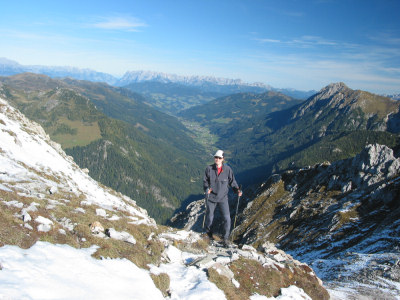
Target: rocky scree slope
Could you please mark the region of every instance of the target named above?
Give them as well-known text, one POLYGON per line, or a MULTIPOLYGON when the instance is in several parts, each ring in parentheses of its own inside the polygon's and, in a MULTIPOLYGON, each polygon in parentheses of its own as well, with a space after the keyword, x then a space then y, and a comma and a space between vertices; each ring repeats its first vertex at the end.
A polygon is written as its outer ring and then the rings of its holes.
MULTIPOLYGON (((78 249, 97 245, 97 249, 93 256, 100 259, 109 258, 125 258, 145 270, 166 298, 177 299, 189 291, 199 294, 217 290, 214 299, 250 299, 254 294, 265 295, 269 297, 278 296, 289 289, 302 299, 328 299, 329 295, 312 269, 270 244, 264 243, 260 252, 249 246, 245 246, 240 249, 222 249, 210 246, 200 235, 192 231, 181 231, 157 225, 148 215, 146 211, 136 205, 134 200, 97 183, 75 164, 72 158, 66 155, 58 144, 52 142, 41 126, 29 120, 5 101, 0 98, 0 248, 7 245, 15 245, 27 250, 38 241, 57 244, 67 244, 78 249), (190 281, 184 281, 186 277, 190 277, 190 281)), ((10 271, 13 267, 0 258, 0 272, 10 271)), ((73 283, 58 282, 60 285, 73 283)))
POLYGON ((399 292, 400 270, 400 159, 394 157, 392 149, 382 145, 375 144, 368 146, 356 157, 332 163, 324 163, 302 169, 289 171, 271 176, 269 180, 257 188, 243 208, 238 227, 234 229, 233 236, 236 241, 257 247, 268 241, 274 243, 298 259, 305 261, 315 267, 323 280, 331 282, 330 287, 336 287, 357 282, 367 285, 362 292, 358 289, 358 293, 373 297, 374 293, 382 293, 382 290, 388 290, 386 297, 390 299, 399 292))

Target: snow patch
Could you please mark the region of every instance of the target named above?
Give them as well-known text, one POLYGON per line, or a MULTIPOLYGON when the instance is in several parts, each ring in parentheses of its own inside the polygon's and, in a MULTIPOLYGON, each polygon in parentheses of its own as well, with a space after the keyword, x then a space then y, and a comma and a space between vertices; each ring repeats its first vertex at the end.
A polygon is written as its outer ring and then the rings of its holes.
POLYGON ((125 259, 109 259, 97 260, 90 256, 98 249, 94 246, 84 249, 76 249, 66 245, 55 245, 45 242, 38 242, 29 249, 22 249, 16 246, 5 246, 0 248, 0 263, 2 267, 0 274, 0 299, 59 299, 60 295, 64 299, 147 299, 164 299, 161 293, 155 286, 148 272, 139 268, 131 262, 125 259))

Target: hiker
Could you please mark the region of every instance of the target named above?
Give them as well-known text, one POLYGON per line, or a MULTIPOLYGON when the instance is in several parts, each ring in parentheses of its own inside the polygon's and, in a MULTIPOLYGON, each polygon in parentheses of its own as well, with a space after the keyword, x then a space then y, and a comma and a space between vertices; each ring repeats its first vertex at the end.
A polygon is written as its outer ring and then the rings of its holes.
POLYGON ((206 205, 206 217, 205 228, 208 236, 212 241, 213 237, 211 227, 213 221, 215 208, 218 206, 222 214, 224 222, 224 231, 223 242, 224 246, 231 246, 229 239, 231 226, 231 222, 228 199, 228 191, 230 186, 240 197, 242 193, 235 179, 233 171, 228 165, 224 164, 224 153, 222 150, 218 150, 214 156, 214 164, 207 166, 203 180, 203 184, 204 190, 208 199, 206 205))

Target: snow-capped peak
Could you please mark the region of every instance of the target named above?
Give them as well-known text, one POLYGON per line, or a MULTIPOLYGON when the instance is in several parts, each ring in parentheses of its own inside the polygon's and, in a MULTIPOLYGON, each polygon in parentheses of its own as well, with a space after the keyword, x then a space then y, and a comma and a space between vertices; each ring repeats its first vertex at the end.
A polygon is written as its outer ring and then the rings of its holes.
POLYGON ((179 75, 160 72, 156 72, 139 70, 137 71, 130 71, 126 72, 122 78, 118 81, 118 85, 123 86, 132 83, 147 81, 156 81, 166 83, 177 83, 186 85, 199 86, 210 84, 221 85, 242 85, 258 87, 267 88, 272 88, 262 83, 248 83, 244 82, 240 79, 233 79, 217 77, 209 76, 183 76, 179 75))

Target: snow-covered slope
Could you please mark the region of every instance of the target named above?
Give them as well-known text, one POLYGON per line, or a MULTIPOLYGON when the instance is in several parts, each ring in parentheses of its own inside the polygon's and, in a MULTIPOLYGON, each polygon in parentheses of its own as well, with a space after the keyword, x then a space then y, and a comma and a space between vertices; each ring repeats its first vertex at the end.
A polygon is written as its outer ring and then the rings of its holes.
POLYGON ((258 251, 251 247, 225 249, 210 245, 197 233, 158 226, 133 200, 97 183, 54 143, 37 123, 32 122, 0 98, 0 299, 42 299, 47 298, 84 299, 239 299, 272 299, 276 296, 280 299, 328 299, 328 294, 321 282, 310 267, 298 261, 270 244, 262 245, 258 251))
POLYGON ((66 192, 71 193, 78 197, 84 195, 83 205, 95 204, 105 209, 116 209, 124 210, 141 219, 147 224, 155 224, 154 220, 149 217, 146 211, 136 206, 135 202, 129 198, 111 191, 100 185, 74 163, 72 157, 67 156, 59 144, 54 143, 44 131, 41 126, 31 121, 7 104, 4 100, 0 99, 0 105, 2 112, 0 123, 1 156, 0 160, 1 171, 0 176, 1 183, 0 188, 7 190, 13 190, 22 196, 28 197, 35 195, 44 198, 46 194, 57 191, 61 193, 66 192))

